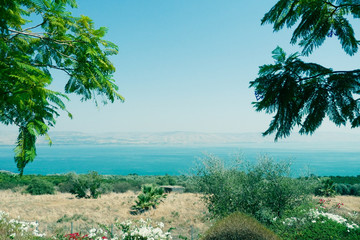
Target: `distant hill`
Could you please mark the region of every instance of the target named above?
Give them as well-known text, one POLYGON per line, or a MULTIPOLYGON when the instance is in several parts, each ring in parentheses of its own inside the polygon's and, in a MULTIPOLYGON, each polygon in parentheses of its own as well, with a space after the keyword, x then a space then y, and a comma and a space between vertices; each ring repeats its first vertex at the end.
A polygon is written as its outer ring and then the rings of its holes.
POLYGON ((168 144, 172 145, 174 144, 178 145, 205 144, 227 144, 232 143, 255 142, 264 141, 260 134, 252 133, 245 134, 245 133, 238 134, 224 133, 212 133, 190 132, 173 132, 151 133, 103 133, 99 134, 77 133, 72 132, 70 133, 65 133, 55 132, 49 135, 51 135, 52 140, 58 144, 128 144, 145 145, 152 144, 159 145, 168 144))
MULTIPOLYGON (((79 144, 102 144, 147 145, 182 145, 205 144, 209 145, 220 144, 258 143, 272 143, 274 140, 272 136, 262 137, 261 133, 214 133, 192 132, 184 132, 180 131, 170 132, 141 133, 135 132, 122 133, 118 132, 108 133, 97 133, 67 132, 58 132, 54 131, 49 133, 53 143, 57 145, 68 144, 74 145, 79 144)), ((320 132, 310 136, 301 136, 297 134, 293 134, 291 137, 284 140, 280 140, 279 143, 289 143, 296 144, 305 143, 309 144, 316 143, 326 144, 347 143, 355 144, 360 143, 360 135, 348 133, 324 133, 320 132)), ((0 145, 12 145, 16 142, 17 132, 12 132, 0 132, 0 145)), ((38 142, 40 144, 47 144, 47 142, 44 138, 40 138, 38 142)))

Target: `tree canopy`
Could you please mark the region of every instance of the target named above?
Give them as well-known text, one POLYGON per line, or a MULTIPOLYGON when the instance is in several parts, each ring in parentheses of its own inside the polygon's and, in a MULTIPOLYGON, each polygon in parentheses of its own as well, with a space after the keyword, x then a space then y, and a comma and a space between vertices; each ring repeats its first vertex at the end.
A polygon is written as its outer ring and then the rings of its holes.
POLYGON ((355 37, 355 33, 349 19, 356 19, 360 17, 360 0, 329 0, 325 1, 311 0, 279 0, 264 16, 261 22, 273 24, 274 31, 278 31, 285 27, 290 28, 295 26, 290 43, 299 45, 302 49, 301 55, 297 53, 287 56, 279 46, 272 52, 275 63, 261 66, 257 78, 250 82, 250 87, 254 87, 257 99, 253 104, 257 111, 262 111, 275 114, 268 128, 262 135, 275 134, 275 140, 289 136, 294 127, 298 125, 300 134, 312 134, 321 124, 326 116, 338 126, 350 123, 353 128, 360 126, 359 99, 355 98, 360 92, 360 69, 348 71, 338 71, 313 63, 307 63, 301 60, 300 57, 309 55, 328 38, 337 37, 344 51, 350 55, 354 55, 358 50, 359 42, 355 37))
POLYGON ((113 43, 102 39, 108 30, 103 27, 96 29, 92 20, 88 16, 73 17, 69 9, 78 7, 75 0, 0 0, 0 123, 7 125, 16 125, 20 129, 15 149, 15 161, 21 175, 28 163, 33 161, 36 155, 36 148, 35 144, 38 136, 47 135, 49 128, 54 126, 61 111, 65 111, 71 117, 64 102, 68 99, 68 94, 74 93, 80 95, 82 101, 94 99, 97 104, 96 96, 100 96, 102 102, 124 101, 123 97, 118 93, 118 88, 113 78, 115 68, 108 57, 118 53, 118 47, 113 43), (53 80, 53 71, 61 71, 66 73, 69 79, 64 82, 64 93, 51 90, 50 86, 53 80))

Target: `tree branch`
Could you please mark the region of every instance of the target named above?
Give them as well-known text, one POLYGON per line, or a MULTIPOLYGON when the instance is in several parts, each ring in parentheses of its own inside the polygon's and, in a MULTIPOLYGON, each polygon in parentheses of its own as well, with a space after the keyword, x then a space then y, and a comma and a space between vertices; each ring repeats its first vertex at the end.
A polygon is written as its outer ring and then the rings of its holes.
POLYGON ((52 41, 58 44, 72 46, 72 44, 70 43, 77 42, 81 43, 84 41, 74 40, 59 40, 53 39, 49 37, 46 37, 42 35, 31 32, 27 32, 15 30, 13 29, 9 29, 10 32, 13 32, 13 36, 14 35, 10 40, 15 37, 19 35, 25 35, 33 37, 42 39, 43 40, 47 40, 52 41))
POLYGON ((319 73, 319 74, 304 78, 299 77, 299 81, 302 81, 311 79, 316 78, 320 76, 326 75, 330 75, 344 73, 360 73, 360 69, 356 69, 358 70, 344 71, 335 71, 327 73, 319 73))
POLYGON ((37 67, 47 67, 63 71, 69 75, 69 76, 73 76, 72 75, 69 71, 74 71, 74 69, 70 68, 60 67, 53 65, 49 65, 39 64, 33 63, 35 64, 30 64, 37 67))

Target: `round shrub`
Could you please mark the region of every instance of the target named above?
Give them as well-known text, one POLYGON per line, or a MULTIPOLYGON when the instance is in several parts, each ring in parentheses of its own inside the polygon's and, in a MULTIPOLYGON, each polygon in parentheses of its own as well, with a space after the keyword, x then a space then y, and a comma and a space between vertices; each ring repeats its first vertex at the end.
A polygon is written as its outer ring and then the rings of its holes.
POLYGON ((49 194, 53 194, 55 193, 55 189, 53 184, 47 181, 39 179, 32 179, 30 183, 26 189, 26 192, 30 193, 32 195, 40 195, 49 194))
POLYGON ((206 232, 202 240, 276 240, 280 239, 277 235, 263 225, 254 218, 244 214, 237 212, 230 215, 219 221, 206 232))
POLYGON ((58 187, 58 191, 62 193, 71 193, 71 192, 74 187, 72 182, 68 181, 60 183, 59 183, 58 187))
POLYGON ((360 196, 360 184, 355 184, 351 186, 350 191, 350 195, 359 196, 360 196))
POLYGON ((256 163, 244 162, 239 162, 239 159, 230 159, 225 161, 214 156, 210 156, 202 160, 202 164, 198 165, 196 174, 193 179, 200 192, 204 193, 203 199, 205 200, 209 211, 212 217, 221 217, 226 216, 234 212, 242 212, 250 215, 254 217, 259 221, 269 225, 274 217, 282 217, 286 212, 291 211, 304 204, 308 203, 314 190, 314 180, 310 178, 292 178, 291 173, 290 162, 278 162, 266 156, 260 157, 256 163))
POLYGON ((336 184, 335 187, 336 192, 341 195, 350 195, 350 189, 348 184, 336 184))
POLYGON ((136 188, 129 183, 127 182, 118 182, 113 185, 113 192, 120 193, 124 193, 130 190, 134 190, 136 188))

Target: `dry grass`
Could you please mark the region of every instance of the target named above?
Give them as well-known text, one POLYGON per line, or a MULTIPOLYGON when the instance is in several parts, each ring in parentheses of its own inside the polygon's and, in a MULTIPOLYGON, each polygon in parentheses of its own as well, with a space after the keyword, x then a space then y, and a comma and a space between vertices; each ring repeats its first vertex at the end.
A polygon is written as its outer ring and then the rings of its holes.
POLYGON ((343 208, 348 210, 351 211, 355 211, 360 212, 360 197, 352 196, 336 196, 336 197, 331 199, 334 204, 339 203, 344 203, 343 208))
MULTIPOLYGON (((98 199, 76 199, 72 194, 63 194, 35 196, 18 192, 7 191, 0 191, 0 210, 9 213, 11 218, 16 218, 19 216, 22 220, 31 221, 38 221, 40 224, 40 230, 49 233, 53 233, 59 230, 69 233, 71 222, 74 222, 74 231, 83 231, 91 227, 95 227, 99 224, 113 224, 116 220, 121 221, 129 219, 151 218, 153 221, 165 223, 165 230, 171 227, 177 228, 172 231, 173 238, 177 240, 179 235, 185 236, 191 239, 191 234, 196 237, 198 233, 205 232, 211 224, 208 218, 208 213, 205 205, 201 199, 201 195, 188 193, 171 193, 167 197, 155 210, 151 210, 141 215, 130 215, 130 207, 134 204, 137 194, 130 192, 119 194, 113 193, 104 195, 98 199)), ((350 212, 360 212, 360 197, 346 196, 338 196, 330 200, 328 207, 337 214, 346 215, 350 212), (336 203, 343 203, 340 209, 335 208, 336 203)))
MULTIPOLYGON (((327 198, 322 198, 326 200, 325 206, 330 212, 343 216, 349 219, 358 224, 360 224, 360 197, 352 196, 335 196, 337 197, 327 198), (341 204, 339 209, 337 206, 339 202, 341 204)), ((322 197, 316 197, 315 199, 317 200, 322 197)))
POLYGON ((119 194, 113 193, 104 195, 97 199, 76 199, 72 194, 63 194, 35 196, 9 191, 0 191, 0 210, 7 212, 13 219, 19 216, 22 220, 31 221, 39 221, 41 230, 48 232, 53 232, 57 229, 66 228, 67 232, 70 232, 70 223, 74 222, 74 231, 85 229, 93 226, 97 226, 97 223, 108 224, 114 223, 117 220, 121 221, 129 219, 151 218, 155 222, 162 221, 165 225, 165 230, 171 227, 177 227, 172 232, 175 238, 180 235, 186 236, 190 239, 191 232, 195 235, 206 230, 209 224, 207 220, 207 210, 201 199, 199 194, 184 193, 180 194, 174 193, 169 194, 165 200, 155 210, 151 210, 140 215, 131 215, 129 209, 134 204, 137 194, 130 192, 119 194))

